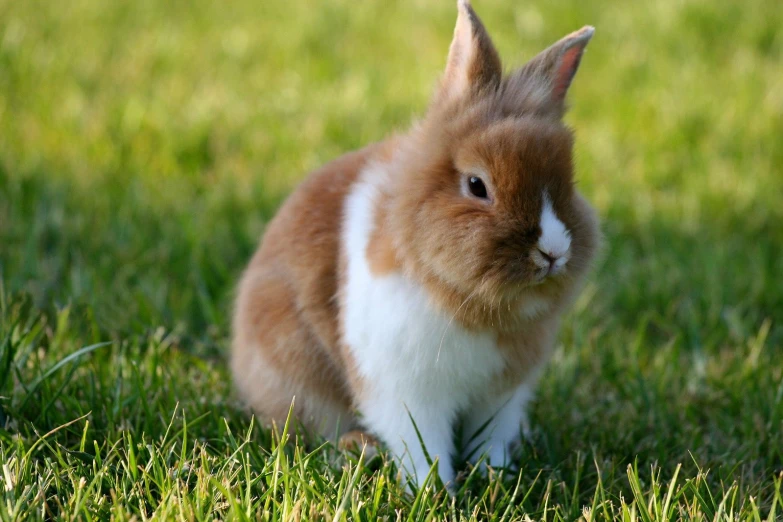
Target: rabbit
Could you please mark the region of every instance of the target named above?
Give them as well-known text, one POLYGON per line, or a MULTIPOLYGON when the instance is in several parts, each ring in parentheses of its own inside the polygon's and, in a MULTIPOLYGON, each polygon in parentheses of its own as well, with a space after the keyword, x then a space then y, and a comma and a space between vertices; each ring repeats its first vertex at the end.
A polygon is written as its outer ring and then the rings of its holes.
POLYGON ((455 428, 461 425, 471 461, 494 466, 511 466, 510 454, 528 430, 526 411, 538 378, 553 349, 560 319, 581 288, 601 239, 597 214, 575 188, 571 131, 563 122, 566 94, 594 29, 589 25, 561 39, 519 69, 504 75, 499 56, 482 22, 467 0, 459 0, 457 21, 444 73, 423 118, 408 131, 335 159, 306 178, 279 209, 239 282, 234 312, 231 364, 236 390, 265 423, 284 423, 291 407, 299 424, 326 437, 336 437, 358 429, 378 438, 386 446, 411 484, 423 485, 434 459, 442 483, 454 487, 455 428))

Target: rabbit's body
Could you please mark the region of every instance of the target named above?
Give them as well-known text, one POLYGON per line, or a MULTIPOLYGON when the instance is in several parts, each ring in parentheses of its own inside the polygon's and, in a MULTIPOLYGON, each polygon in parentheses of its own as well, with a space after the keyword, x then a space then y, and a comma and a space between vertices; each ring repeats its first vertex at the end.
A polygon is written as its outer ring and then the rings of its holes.
POLYGON ((263 420, 284 422, 294 395, 296 418, 329 437, 361 425, 381 437, 410 474, 423 481, 429 468, 419 435, 431 457, 439 459, 439 473, 444 482, 452 482, 453 429, 460 419, 476 459, 484 450, 491 465, 508 464, 508 453, 526 425, 526 407, 540 370, 551 352, 561 314, 577 292, 600 237, 594 213, 572 186, 571 134, 561 122, 563 98, 592 30, 587 29, 566 37, 515 74, 501 79, 500 62, 477 16, 463 0, 443 85, 426 118, 408 133, 339 158, 313 174, 292 195, 273 220, 240 285, 234 321, 233 370, 239 391, 263 420))
MULTIPOLYGON (((463 312, 468 299, 438 302, 420 283, 405 274, 401 266, 376 261, 372 243, 382 214, 384 194, 394 190, 393 175, 395 157, 383 161, 371 161, 362 171, 347 198, 343 224, 342 251, 346 259, 340 303, 342 341, 348 349, 348 359, 354 372, 355 404, 364 423, 382 435, 395 454, 407 454, 409 468, 419 474, 428 469, 424 455, 418 446, 417 428, 432 455, 448 456, 454 453, 452 431, 456 421, 462 420, 466 439, 470 439, 492 417, 492 424, 484 430, 489 440, 478 439, 467 448, 476 460, 482 453, 471 451, 482 441, 489 461, 497 465, 505 462, 508 441, 518 436, 520 427, 527 427, 525 407, 554 336, 561 302, 556 296, 529 295, 517 300, 500 301, 484 318, 489 324, 475 324, 475 314, 469 322, 463 312)), ((451 477, 451 460, 442 457, 439 466, 442 477, 451 477)))

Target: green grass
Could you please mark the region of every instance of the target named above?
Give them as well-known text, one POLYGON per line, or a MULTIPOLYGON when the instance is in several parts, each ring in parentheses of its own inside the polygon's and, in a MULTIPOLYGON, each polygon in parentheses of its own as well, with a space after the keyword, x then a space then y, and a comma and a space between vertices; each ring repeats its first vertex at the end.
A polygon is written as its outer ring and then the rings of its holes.
POLYGON ((608 244, 583 296, 567 319, 532 413, 534 430, 517 475, 470 476, 454 500, 432 487, 407 497, 387 461, 360 462, 331 448, 281 447, 270 433, 253 425, 232 394, 225 359, 233 284, 277 205, 308 170, 342 153, 407 125, 425 106, 445 58, 454 20, 453 2, 311 1, 159 2, 0 0, 0 519, 181 519, 526 520, 775 520, 783 516, 783 97, 783 8, 779 0, 620 2, 475 0, 508 65, 517 65, 562 35, 589 22, 598 28, 572 90, 570 122, 576 129, 580 185, 602 215, 608 244))

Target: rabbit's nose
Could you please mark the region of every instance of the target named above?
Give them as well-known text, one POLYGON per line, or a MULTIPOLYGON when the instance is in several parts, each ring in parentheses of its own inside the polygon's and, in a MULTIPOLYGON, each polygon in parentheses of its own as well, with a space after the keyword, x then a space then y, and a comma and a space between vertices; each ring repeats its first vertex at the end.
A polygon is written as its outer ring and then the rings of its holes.
POLYGON ((538 247, 538 251, 542 259, 548 266, 541 267, 547 269, 546 275, 555 274, 561 271, 568 260, 568 251, 562 253, 551 251, 553 250, 538 247))
POLYGON ((548 262, 550 266, 550 270, 556 263, 560 256, 555 255, 550 251, 543 250, 540 248, 538 249, 544 260, 548 262))

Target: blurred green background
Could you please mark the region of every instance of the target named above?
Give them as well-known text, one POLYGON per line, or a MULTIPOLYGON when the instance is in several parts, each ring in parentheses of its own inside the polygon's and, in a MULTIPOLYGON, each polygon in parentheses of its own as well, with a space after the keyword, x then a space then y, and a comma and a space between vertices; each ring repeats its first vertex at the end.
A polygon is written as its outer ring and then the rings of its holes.
MULTIPOLYGON (((23 433, 50 428, 94 408, 92 401, 121 396, 116 410, 94 413, 93 427, 109 439, 122 422, 155 435, 162 428, 150 419, 150 410, 168 419, 177 401, 243 422, 233 409, 225 364, 233 285, 277 206, 308 171, 337 156, 409 125, 424 109, 444 64, 455 18, 454 1, 205 1, 0 0, 0 279, 4 336, 19 339, 20 324, 43 324, 0 381, 0 400, 23 433), (117 348, 94 353, 90 361, 33 392, 24 386, 78 347, 110 338, 117 348), (145 360, 152 373, 139 372, 139 387, 112 392, 109 383, 145 360), (154 385, 164 388, 147 411, 133 405, 133 397, 154 385), (51 409, 21 398, 60 390, 51 409), (146 347, 162 334, 169 335, 164 354, 146 347), (92 396, 80 394, 88 375, 94 380, 92 396)), ((568 469, 579 450, 613 466, 638 456, 644 465, 689 462, 725 470, 716 482, 736 480, 762 499, 782 461, 783 398, 783 3, 778 0, 620 2, 475 0, 474 5, 494 39, 507 68, 518 66, 566 33, 590 23, 597 29, 571 90, 568 121, 576 131, 578 184, 600 212, 608 242, 593 277, 564 327, 557 356, 545 379, 535 411, 544 467, 568 469)))
MULTIPOLYGON (((445 60, 454 20, 454 2, 232 2, 52 2, 31 0, 0 2, 0 144, 2 268, 6 288, 29 290, 41 306, 88 301, 115 328, 160 321, 202 330, 212 324, 223 330, 230 286, 282 197, 311 169, 344 152, 406 127, 425 107, 445 60)), ((609 240, 597 297, 612 320, 635 321, 640 311, 676 315, 679 327, 694 313, 704 334, 726 338, 725 310, 733 310, 752 325, 781 312, 780 283, 773 277, 781 272, 783 161, 783 8, 777 0, 748 2, 672 1, 629 5, 615 2, 516 2, 485 0, 476 4, 510 69, 564 34, 589 22, 598 28, 571 94, 569 121, 576 130, 579 183, 603 215, 609 240)))

